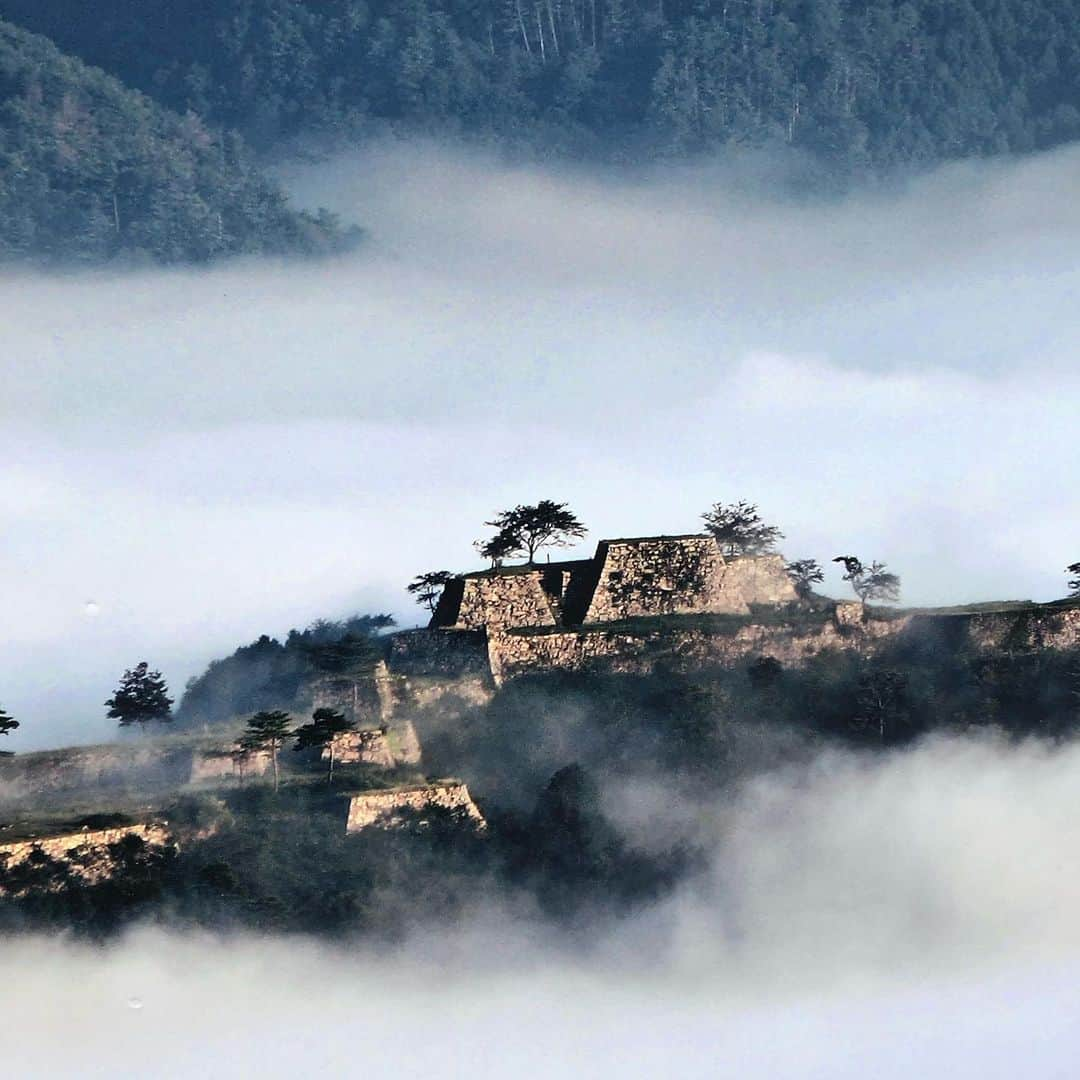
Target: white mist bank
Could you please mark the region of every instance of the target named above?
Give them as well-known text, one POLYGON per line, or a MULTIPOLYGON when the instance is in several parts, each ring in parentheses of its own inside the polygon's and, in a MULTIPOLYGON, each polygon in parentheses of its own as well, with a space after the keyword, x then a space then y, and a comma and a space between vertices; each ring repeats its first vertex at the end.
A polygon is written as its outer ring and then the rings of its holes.
POLYGON ((1077 248, 1080 244, 1075 148, 1020 163, 949 167, 898 193, 795 205, 728 189, 722 169, 692 168, 634 176, 513 168, 444 148, 400 144, 290 172, 289 182, 305 202, 328 204, 369 227, 370 243, 350 257, 314 263, 244 262, 196 270, 1 277, 0 502, 5 633, 0 703, 25 721, 10 748, 100 739, 111 731, 99 708, 122 670, 144 657, 164 669, 175 690, 210 658, 258 636, 355 610, 390 609, 408 625, 423 620, 402 589, 419 570, 474 566, 472 543, 498 508, 544 497, 568 500, 591 529, 586 548, 601 536, 692 531, 711 502, 751 498, 786 531, 785 553, 824 561, 842 551, 885 560, 903 576, 905 603, 1061 596, 1080 521, 1072 491, 1080 458, 1074 423, 1080 399, 1077 248))
POLYGON ((952 738, 933 740, 881 759, 829 754, 809 768, 761 777, 714 817, 716 851, 709 879, 629 921, 600 930, 591 948, 557 941, 550 931, 500 914, 491 897, 462 925, 432 928, 390 953, 271 937, 227 939, 144 930, 105 950, 31 938, 0 942, 0 1006, 9 1032, 4 1062, 13 1075, 288 1076, 301 1074, 501 1077, 688 1076, 864 1078, 1072 1076, 1080 1039, 1075 1023, 1076 976, 1080 975, 1080 926, 1077 922, 1080 748, 952 738))

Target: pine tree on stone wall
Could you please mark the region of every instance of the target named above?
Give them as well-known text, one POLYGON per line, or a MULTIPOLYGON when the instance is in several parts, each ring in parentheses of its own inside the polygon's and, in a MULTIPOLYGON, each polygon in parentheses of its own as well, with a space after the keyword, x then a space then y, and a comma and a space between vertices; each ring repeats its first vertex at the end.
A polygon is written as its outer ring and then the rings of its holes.
POLYGON ((545 547, 567 547, 587 534, 587 529, 565 503, 557 503, 551 500, 542 500, 534 505, 518 505, 511 509, 501 512, 485 524, 496 529, 496 535, 486 542, 477 541, 478 551, 497 565, 501 559, 524 555, 529 566, 534 565, 536 554, 545 547))

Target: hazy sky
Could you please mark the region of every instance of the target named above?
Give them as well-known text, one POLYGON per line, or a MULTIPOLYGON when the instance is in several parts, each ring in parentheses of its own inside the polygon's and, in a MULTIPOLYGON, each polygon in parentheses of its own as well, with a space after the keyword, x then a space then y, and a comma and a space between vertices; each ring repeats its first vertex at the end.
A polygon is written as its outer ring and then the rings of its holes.
POLYGON ((345 940, 329 948, 285 937, 235 938, 141 931, 115 947, 82 948, 55 939, 11 938, 0 942, 0 996, 6 1072, 17 1077, 157 1077, 434 1076, 477 1080, 540 1077, 734 1077, 740 1080, 1072 1079, 1080 1049, 1076 1017, 1080 951, 1080 866, 1074 854, 1080 823, 1080 747, 1013 746, 974 738, 930 740, 887 756, 825 755, 797 773, 764 775, 704 819, 715 849, 709 878, 631 920, 562 946, 548 931, 481 908, 459 926, 436 926, 388 954, 345 940))
POLYGON ((905 603, 1061 596, 1066 564, 1080 558, 1080 504, 1076 503, 1080 250, 1079 151, 1066 151, 1016 164, 950 167, 899 192, 794 206, 734 189, 720 167, 631 176, 513 168, 432 146, 408 145, 293 171, 287 179, 302 200, 332 206, 369 227, 370 242, 353 256, 319 263, 235 263, 208 271, 147 271, 56 276, 10 274, 0 280, 3 393, 0 397, 0 593, 5 607, 0 703, 25 722, 11 749, 108 735, 101 705, 123 668, 145 658, 163 669, 176 690, 209 659, 265 632, 280 633, 318 617, 379 609, 417 620, 402 587, 418 570, 475 566, 471 542, 498 508, 546 497, 569 501, 592 530, 586 548, 603 536, 691 531, 711 501, 751 498, 788 533, 783 549, 792 559, 852 552, 885 560, 903 577, 905 603))

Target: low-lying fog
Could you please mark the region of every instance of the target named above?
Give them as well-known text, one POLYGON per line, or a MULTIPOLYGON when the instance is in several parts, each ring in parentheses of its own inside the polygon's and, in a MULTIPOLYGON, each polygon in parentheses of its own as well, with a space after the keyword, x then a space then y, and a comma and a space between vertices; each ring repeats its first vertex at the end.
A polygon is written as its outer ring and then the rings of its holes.
POLYGON ((251 1076, 640 1077, 957 1078, 1072 1077, 1080 1046, 1075 1020, 1079 955, 1080 747, 1006 746, 982 739, 935 739, 885 758, 826 756, 807 769, 759 778, 712 818, 714 861, 707 879, 632 921, 606 927, 590 940, 558 941, 548 930, 503 918, 492 896, 464 925, 431 928, 392 952, 377 953, 350 941, 334 947, 281 938, 226 939, 146 930, 104 950, 26 938, 0 943, 5 1073, 16 1076, 251 1076))
POLYGON ((1064 565, 1076 560, 1079 373, 1077 149, 1012 164, 949 167, 898 192, 856 195, 834 204, 784 203, 711 166, 632 176, 513 168, 437 146, 405 145, 291 171, 286 179, 302 201, 330 205, 369 228, 370 242, 352 256, 321 263, 236 262, 217 269, 57 275, 7 273, 1 280, 0 498, 4 635, 0 704, 25 722, 11 749, 108 735, 101 705, 123 668, 144 658, 163 669, 175 690, 210 658, 264 633, 358 610, 392 610, 407 625, 422 618, 401 589, 419 570, 475 566, 471 545, 494 510, 544 496, 569 501, 592 530, 585 549, 604 536, 693 530, 709 503, 750 497, 786 530, 789 558, 855 553, 887 561, 903 578, 906 603, 940 603, 1003 597, 1051 599, 1064 593, 1064 565))

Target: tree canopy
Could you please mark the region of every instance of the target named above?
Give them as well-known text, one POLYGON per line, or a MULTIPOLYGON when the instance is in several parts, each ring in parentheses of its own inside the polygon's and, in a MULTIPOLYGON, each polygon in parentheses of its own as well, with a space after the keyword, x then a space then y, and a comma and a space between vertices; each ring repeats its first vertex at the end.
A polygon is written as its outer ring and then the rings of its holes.
POLYGON ((437 606, 440 597, 444 588, 456 575, 447 570, 425 572, 419 575, 406 587, 408 592, 413 595, 417 603, 427 607, 433 614, 437 606))
POLYGON ((194 112, 174 113, 102 72, 61 53, 46 39, 0 21, 0 257, 95 262, 122 257, 168 262, 203 262, 229 254, 327 251, 344 243, 341 231, 331 214, 310 215, 290 209, 281 188, 261 171, 239 135, 219 133, 194 112))
POLYGON ((767 554, 775 551, 776 544, 784 535, 779 528, 765 523, 760 517, 756 504, 740 501, 732 504, 716 503, 702 515, 706 531, 715 538, 725 557, 738 557, 767 554))
POLYGON ((900 590, 900 576, 888 571, 885 563, 875 561, 868 566, 855 556, 837 556, 833 561, 844 565, 845 571, 843 579, 851 584, 853 590, 864 606, 871 600, 880 600, 894 604, 899 598, 900 590))
POLYGON ((108 717, 119 721, 120 726, 129 726, 136 723, 143 724, 155 721, 170 721, 173 699, 169 697, 166 683, 159 670, 150 670, 146 661, 142 661, 134 668, 125 671, 113 696, 105 702, 108 717))
POLYGON ((492 134, 527 150, 640 158, 692 154, 720 146, 787 147, 846 172, 1053 146, 1080 136, 1080 24, 1072 0, 811 0, 758 0, 739 4, 714 0, 469 0, 215 0, 97 0, 0 0, 0 15, 42 34, 179 113, 193 113, 266 147, 309 133, 357 134, 380 124, 410 130, 492 134))
POLYGON ((489 541, 477 541, 477 551, 497 564, 503 558, 525 555, 529 565, 534 564, 536 553, 546 547, 567 547, 575 540, 586 536, 587 529, 565 503, 557 503, 551 500, 542 500, 534 505, 519 505, 501 512, 485 524, 496 529, 496 534, 489 541))
POLYGON ((785 565, 786 571, 794 586, 796 593, 800 599, 805 600, 811 596, 813 591, 813 585, 823 582, 824 578, 823 570, 818 562, 813 559, 795 560, 785 565))
POLYGON ((298 751, 314 748, 327 751, 328 766, 327 783, 332 785, 338 738, 342 735, 357 730, 357 724, 336 709, 321 707, 313 712, 311 721, 295 730, 296 743, 294 749, 298 751))
POLYGON ((258 712, 249 719, 239 742, 240 750, 251 751, 265 750, 270 753, 273 770, 275 792, 279 787, 278 754, 285 741, 293 735, 291 716, 287 712, 276 710, 258 712))
POLYGON ((1067 567, 1066 572, 1074 576, 1068 582, 1068 586, 1070 590, 1070 596, 1074 598, 1080 598, 1080 562, 1076 562, 1067 567))

